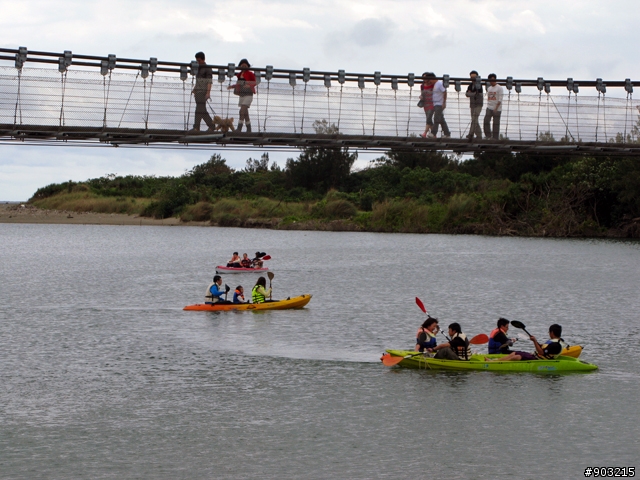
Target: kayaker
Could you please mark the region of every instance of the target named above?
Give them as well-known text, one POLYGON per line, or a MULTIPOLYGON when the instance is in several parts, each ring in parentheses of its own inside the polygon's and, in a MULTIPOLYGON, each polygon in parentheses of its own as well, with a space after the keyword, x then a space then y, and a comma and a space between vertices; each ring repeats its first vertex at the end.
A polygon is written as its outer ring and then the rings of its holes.
POLYGON ((448 330, 450 340, 449 342, 438 345, 432 350, 436 353, 434 358, 438 359, 461 360, 468 360, 472 354, 469 340, 461 330, 461 326, 456 322, 449 325, 448 330))
POLYGON ((429 317, 421 326, 418 330, 416 336, 416 343, 415 350, 421 352, 427 351, 431 353, 437 345, 436 335, 439 329, 438 322, 436 318, 429 317))
POLYGON ((234 292, 233 301, 234 304, 245 303, 244 290, 242 286, 237 286, 234 292))
POLYGON ((243 253, 243 257, 241 261, 241 266, 244 268, 250 268, 252 267, 252 263, 251 259, 248 258, 248 254, 247 253, 243 253))
POLYGON ((488 354, 507 354, 511 353, 510 348, 517 339, 507 337, 510 321, 504 318, 500 318, 497 322, 497 328, 492 331, 489 336, 488 349, 488 354))
POLYGON ((233 252, 233 255, 231 260, 227 263, 227 267, 234 268, 240 268, 242 267, 241 262, 241 260, 238 254, 238 252, 233 252))
POLYGON ((207 288, 205 296, 205 304, 213 304, 223 302, 222 296, 226 294, 222 286, 222 281, 221 276, 215 275, 213 278, 213 282, 207 288))
POLYGON ((561 336, 562 332, 562 328, 559 324, 554 324, 549 327, 549 335, 550 339, 542 345, 539 344, 535 336, 530 336, 529 338, 534 344, 536 352, 532 353, 520 351, 515 351, 504 357, 493 359, 489 359, 485 357, 485 361, 511 361, 547 359, 547 360, 554 359, 559 356, 563 348, 561 336))
POLYGON ((266 289, 266 281, 265 277, 260 276, 252 290, 252 303, 264 303, 271 294, 271 288, 266 289))
POLYGON ((262 268, 263 266, 263 262, 264 261, 260 260, 263 255, 262 256, 261 252, 256 252, 255 255, 256 255, 255 258, 252 259, 252 266, 255 268, 262 268))

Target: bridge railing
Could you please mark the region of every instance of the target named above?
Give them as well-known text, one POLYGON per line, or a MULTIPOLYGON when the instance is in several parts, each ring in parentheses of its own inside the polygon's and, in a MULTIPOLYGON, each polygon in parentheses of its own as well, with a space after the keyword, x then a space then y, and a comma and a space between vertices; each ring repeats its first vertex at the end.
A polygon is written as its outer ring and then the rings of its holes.
MULTIPOLYGON (((0 125, 6 131, 21 126, 34 125, 53 128, 78 127, 101 130, 118 129, 188 131, 193 125, 195 104, 192 93, 197 65, 124 59, 44 53, 33 59, 16 50, 14 56, 0 55, 5 64, 0 67, 0 125)), ((282 70, 266 67, 254 69, 259 80, 250 112, 253 130, 259 132, 294 134, 299 133, 312 134, 331 125, 343 135, 403 137, 421 134, 425 128, 425 113, 417 104, 420 94, 419 79, 411 76, 282 70)), ((499 84, 511 86, 504 93, 500 133, 504 139, 529 141, 602 142, 635 143, 639 141, 639 125, 640 103, 632 97, 634 82, 576 81, 569 91, 567 81, 522 80, 502 79, 499 84)), ((213 65, 214 78, 208 108, 211 115, 238 120, 238 99, 229 88, 235 81, 233 65, 213 65)), ((447 107, 444 114, 453 138, 463 138, 469 134, 470 119, 469 102, 464 93, 470 80, 449 77, 447 107)), ((0 53, 14 52, 1 48, 0 53)))

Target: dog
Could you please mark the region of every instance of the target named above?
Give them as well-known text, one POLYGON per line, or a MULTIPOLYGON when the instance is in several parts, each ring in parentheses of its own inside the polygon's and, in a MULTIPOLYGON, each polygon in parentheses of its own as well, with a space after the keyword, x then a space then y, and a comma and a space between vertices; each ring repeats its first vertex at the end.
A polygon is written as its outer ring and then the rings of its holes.
POLYGON ((228 118, 224 119, 217 115, 213 117, 214 129, 223 132, 221 133, 226 133, 230 130, 234 130, 234 118, 228 118))

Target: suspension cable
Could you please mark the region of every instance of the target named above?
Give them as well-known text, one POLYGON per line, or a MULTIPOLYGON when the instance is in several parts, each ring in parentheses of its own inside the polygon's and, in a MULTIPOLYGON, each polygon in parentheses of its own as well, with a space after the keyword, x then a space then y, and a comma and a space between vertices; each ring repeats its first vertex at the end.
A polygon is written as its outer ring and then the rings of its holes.
POLYGON ((409 130, 411 117, 412 97, 412 92, 413 86, 410 86, 409 104, 408 115, 407 127, 406 131, 406 135, 409 136, 409 130))
MULTIPOLYGON (((118 128, 120 128, 124 116, 133 92, 136 85, 137 80, 140 74, 140 71, 136 76, 126 103, 122 113, 121 118, 118 124, 118 128)), ((144 92, 143 94, 143 101, 144 99, 144 92)), ((145 85, 145 90, 146 88, 146 83, 145 85)))
POLYGON ((14 113, 14 127, 17 123, 18 114, 19 112, 20 124, 21 126, 23 122, 22 115, 22 108, 20 94, 21 96, 21 79, 22 69, 18 69, 18 84, 16 102, 14 113))
POLYGON ((65 71, 61 73, 61 84, 62 88, 61 95, 61 107, 59 121, 59 126, 65 126, 64 105, 66 88, 67 74, 67 70, 65 70, 65 71))
POLYGON ((363 89, 360 89, 361 93, 361 112, 362 130, 364 136, 365 134, 364 115, 364 104, 363 93, 363 89))
POLYGON ((597 111, 597 117, 595 135, 595 140, 597 143, 598 139, 599 119, 600 103, 601 91, 598 91, 597 111))
POLYGON ((603 92, 602 96, 603 110, 603 127, 605 139, 605 142, 609 141, 608 140, 606 124, 606 93, 603 92))
POLYGON ((579 123, 578 104, 578 94, 576 93, 574 94, 575 102, 575 109, 576 127, 577 137, 577 141, 580 142, 579 127, 579 123))
POLYGON ((264 117, 263 127, 263 131, 266 132, 266 124, 268 117, 269 93, 270 95, 270 80, 267 80, 267 94, 264 117))
POLYGON ((396 136, 399 136, 398 125, 398 120, 397 101, 397 90, 394 90, 394 106, 395 120, 396 132, 396 136))
MULTIPOLYGON (((457 101, 458 121, 460 135, 460 138, 463 138, 463 135, 461 121, 460 102, 460 93, 461 92, 457 91, 457 101)), ((465 131, 466 133, 466 129, 465 127, 465 131)))
POLYGON ((109 70, 109 80, 107 84, 106 77, 103 77, 103 84, 104 104, 103 128, 107 128, 107 113, 109 98, 111 81, 112 79, 112 70, 109 70))
POLYGON ((377 111, 378 95, 378 91, 379 87, 380 86, 376 85, 375 99, 374 106, 374 114, 372 131, 372 135, 375 136, 375 129, 377 117, 377 111))
POLYGON ((510 103, 511 89, 509 89, 508 92, 507 106, 506 119, 505 138, 506 139, 508 139, 509 116, 510 103))
POLYGON ((338 124, 338 131, 340 131, 341 112, 342 101, 343 93, 343 84, 341 84, 340 91, 339 107, 338 124))
MULTIPOLYGON (((148 129, 148 123, 150 112, 150 105, 152 92, 154 77, 154 72, 152 72, 151 75, 149 93, 146 106, 145 125, 145 130, 148 129)), ((146 87, 146 78, 145 80, 145 89, 146 87)))
POLYGON ((295 85, 293 85, 292 88, 292 109, 293 119, 294 133, 298 134, 297 133, 296 119, 295 110, 295 85))
POLYGON ((540 89, 539 96, 539 100, 537 120, 536 131, 536 141, 539 141, 539 125, 540 121, 541 101, 541 91, 540 89))
POLYGON ((307 82, 304 83, 303 102, 302 116, 301 123, 301 132, 303 135, 304 131, 304 120, 305 114, 306 100, 307 86, 307 82))
POLYGON ((567 109, 567 117, 566 128, 565 137, 568 142, 569 139, 569 133, 570 115, 571 95, 571 90, 569 90, 568 100, 567 109))
POLYGON ((518 115, 518 120, 519 136, 519 140, 522 141, 521 121, 521 113, 520 96, 520 92, 517 92, 518 115))

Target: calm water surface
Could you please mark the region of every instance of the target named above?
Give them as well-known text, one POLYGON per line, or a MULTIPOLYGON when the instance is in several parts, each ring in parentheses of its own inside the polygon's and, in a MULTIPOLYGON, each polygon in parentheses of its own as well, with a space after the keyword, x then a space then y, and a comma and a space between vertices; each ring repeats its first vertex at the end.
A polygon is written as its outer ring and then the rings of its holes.
MULTIPOLYGON (((640 243, 617 241, 524 239, 459 236, 274 231, 241 229, 0 224, 0 478, 478 478, 582 478, 585 466, 640 466, 638 399, 640 392, 640 243), (601 366, 596 373, 561 375, 426 372, 382 367, 378 359, 385 348, 412 347, 415 331, 424 318, 413 302, 418 295, 443 325, 458 320, 467 334, 489 333, 499 316, 523 321, 532 333, 544 339, 549 323, 561 323, 566 341, 584 346, 583 358, 601 366), (313 300, 301 311, 205 313, 181 311, 185 304, 200 302, 217 264, 224 263, 234 250, 251 253, 259 249, 272 255, 275 298, 312 292, 313 300)), ((228 275, 223 282, 250 290, 257 275, 228 275)))

